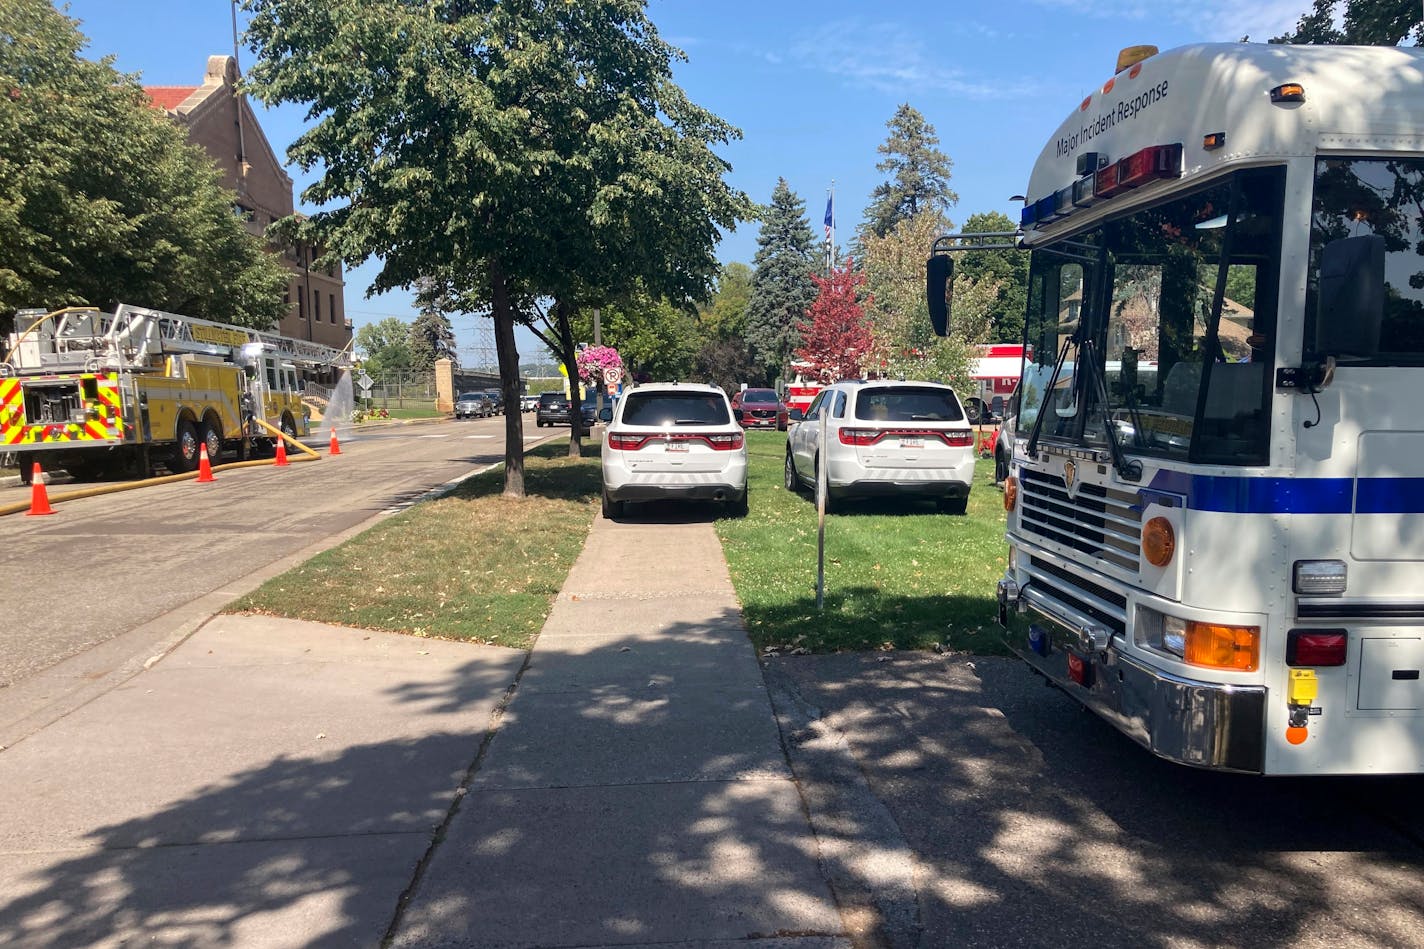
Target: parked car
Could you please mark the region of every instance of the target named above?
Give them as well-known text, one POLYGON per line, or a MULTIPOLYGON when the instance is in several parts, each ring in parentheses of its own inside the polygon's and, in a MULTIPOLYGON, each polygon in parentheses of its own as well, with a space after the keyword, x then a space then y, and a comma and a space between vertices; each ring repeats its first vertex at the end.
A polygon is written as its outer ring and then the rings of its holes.
POLYGON ((492 414, 502 414, 504 407, 504 400, 502 390, 495 388, 492 388, 483 390, 484 394, 491 404, 492 408, 492 414))
POLYGON ((625 393, 612 410, 601 454, 603 515, 609 519, 623 514, 625 503, 665 499, 717 501, 725 504, 734 515, 744 515, 747 510, 747 452, 743 430, 734 418, 729 401, 722 389, 707 384, 645 384, 625 393))
POLYGON ((913 496, 933 498, 946 513, 965 513, 974 471, 974 432, 953 389, 936 383, 895 381, 839 382, 819 392, 802 418, 799 410, 793 410, 785 459, 785 486, 794 492, 804 485, 814 488, 818 466, 825 461, 829 501, 870 496, 913 496), (820 445, 821 414, 826 414, 827 446, 820 445))
POLYGON ((531 412, 537 409, 539 402, 539 396, 535 394, 523 394, 520 398, 521 412, 531 412))
MULTIPOLYGON (((536 409, 536 427, 560 425, 571 425, 571 406, 569 398, 558 392, 546 392, 539 395, 539 403, 536 409)), ((595 422, 592 397, 586 396, 582 405, 583 431, 587 433, 595 422)))
POLYGON ((553 425, 570 425, 570 401, 562 392, 546 392, 540 394, 536 414, 536 427, 543 427, 553 425))
POLYGON ((789 418, 788 408, 773 388, 746 388, 732 395, 731 404, 734 412, 742 412, 739 418, 744 428, 770 428, 782 431, 787 430, 789 418))
POLYGON ((467 392, 459 395, 455 402, 454 409, 454 415, 456 419, 489 417, 493 412, 493 408, 483 392, 467 392))

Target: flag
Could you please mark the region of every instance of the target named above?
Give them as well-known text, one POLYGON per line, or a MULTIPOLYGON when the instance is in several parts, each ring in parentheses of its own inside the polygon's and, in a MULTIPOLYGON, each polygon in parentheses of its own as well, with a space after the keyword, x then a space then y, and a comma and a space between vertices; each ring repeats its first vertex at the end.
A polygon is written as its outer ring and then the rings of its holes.
POLYGON ((828 197, 824 219, 825 239, 828 246, 831 242, 834 223, 833 212, 833 196, 828 197))

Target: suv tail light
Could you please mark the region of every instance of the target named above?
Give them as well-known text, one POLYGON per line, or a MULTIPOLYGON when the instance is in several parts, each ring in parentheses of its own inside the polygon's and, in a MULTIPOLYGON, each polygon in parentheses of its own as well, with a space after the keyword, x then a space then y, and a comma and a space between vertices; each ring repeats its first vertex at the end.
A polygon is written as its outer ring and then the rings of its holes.
POLYGON ((887 429, 843 428, 838 431, 839 442, 847 445, 862 446, 874 445, 888 436, 916 438, 935 438, 950 446, 956 447, 971 446, 975 440, 972 430, 908 429, 887 429))
POLYGON ((621 433, 608 433, 607 442, 610 448, 620 450, 636 451, 642 448, 648 441, 648 437, 642 435, 621 433))
POLYGON ((743 432, 739 432, 712 434, 705 437, 714 450, 736 450, 742 447, 744 440, 743 432))
POLYGON ((841 428, 838 433, 840 442, 847 445, 866 446, 875 444, 885 433, 881 431, 872 429, 841 428))

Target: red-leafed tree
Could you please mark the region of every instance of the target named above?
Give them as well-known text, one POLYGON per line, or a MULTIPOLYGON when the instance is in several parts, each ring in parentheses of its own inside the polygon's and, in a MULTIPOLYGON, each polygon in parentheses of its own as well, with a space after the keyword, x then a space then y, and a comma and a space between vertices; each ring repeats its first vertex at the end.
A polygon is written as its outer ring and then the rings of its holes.
POLYGON ((802 346, 796 352, 797 358, 809 364, 814 375, 827 382, 848 378, 860 377, 873 340, 862 305, 872 302, 870 296, 863 293, 864 275, 853 270, 853 261, 846 259, 843 267, 833 269, 829 277, 811 275, 819 293, 808 311, 809 319, 797 325, 802 337, 802 346))

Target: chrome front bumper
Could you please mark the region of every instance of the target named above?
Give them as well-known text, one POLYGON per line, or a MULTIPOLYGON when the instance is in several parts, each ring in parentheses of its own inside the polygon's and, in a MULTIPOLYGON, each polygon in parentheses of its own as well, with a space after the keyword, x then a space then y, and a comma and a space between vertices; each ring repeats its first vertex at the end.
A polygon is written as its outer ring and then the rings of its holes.
POLYGON ((1266 690, 1264 686, 1239 686, 1193 680, 1153 668, 1117 648, 1118 637, 1096 620, 1080 615, 1029 585, 1022 590, 1012 578, 1006 576, 998 585, 999 616, 1010 649, 1063 690, 1155 754, 1175 762, 1210 769, 1262 773, 1264 765, 1266 690), (1070 673, 1070 657, 1078 675, 1070 673))

